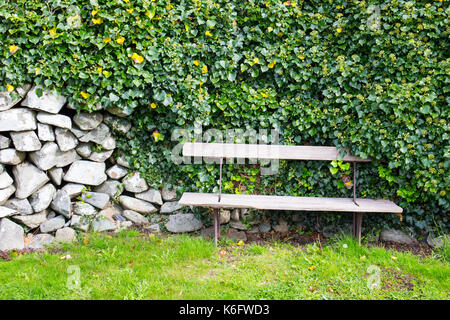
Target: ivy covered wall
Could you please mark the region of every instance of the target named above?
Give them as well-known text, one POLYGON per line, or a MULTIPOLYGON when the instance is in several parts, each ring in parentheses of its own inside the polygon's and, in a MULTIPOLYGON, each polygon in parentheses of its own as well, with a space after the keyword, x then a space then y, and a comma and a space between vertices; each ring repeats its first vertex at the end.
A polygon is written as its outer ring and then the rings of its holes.
MULTIPOLYGON (((399 224, 425 230, 438 226, 448 230, 449 186, 448 174, 449 158, 449 40, 448 1, 373 1, 187 0, 165 1, 139 0, 62 0, 53 1, 7 0, 0 3, 0 53, 1 57, 0 90, 14 92, 14 88, 26 83, 34 83, 59 90, 77 110, 109 109, 133 121, 133 129, 125 136, 119 137, 119 146, 151 184, 174 186, 181 192, 185 190, 217 191, 218 166, 190 165, 177 166, 171 160, 171 151, 178 142, 171 139, 173 129, 193 130, 195 124, 201 124, 203 129, 278 129, 281 144, 332 145, 349 148, 353 154, 374 159, 371 163, 359 165, 358 182, 359 196, 392 199, 405 209, 403 216, 371 215, 372 226, 399 224)), ((259 166, 228 165, 225 169, 224 188, 226 192, 271 193, 308 196, 351 196, 351 190, 344 185, 349 171, 326 162, 290 162, 281 162, 279 174, 261 177, 259 166)))

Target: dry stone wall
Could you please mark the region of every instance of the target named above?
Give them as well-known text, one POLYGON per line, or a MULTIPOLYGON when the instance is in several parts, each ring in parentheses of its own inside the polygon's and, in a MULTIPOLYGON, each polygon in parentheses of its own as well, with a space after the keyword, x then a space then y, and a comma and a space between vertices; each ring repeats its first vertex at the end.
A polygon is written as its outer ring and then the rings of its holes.
POLYGON ((111 128, 125 132, 130 129, 131 124, 103 110, 92 113, 76 113, 64 97, 45 91, 38 87, 24 86, 15 90, 19 97, 13 100, 8 92, 0 92, 0 250, 25 249, 37 249, 56 241, 68 242, 75 240, 76 232, 95 231, 117 231, 134 225, 148 225, 148 229, 159 233, 161 221, 166 221, 165 228, 171 232, 190 232, 202 228, 202 223, 191 214, 177 213, 181 208, 176 200, 176 194, 168 190, 157 190, 150 188, 144 179, 136 172, 130 172, 128 164, 123 157, 113 157, 116 145, 111 128), (166 219, 161 219, 159 214, 164 214, 166 219))

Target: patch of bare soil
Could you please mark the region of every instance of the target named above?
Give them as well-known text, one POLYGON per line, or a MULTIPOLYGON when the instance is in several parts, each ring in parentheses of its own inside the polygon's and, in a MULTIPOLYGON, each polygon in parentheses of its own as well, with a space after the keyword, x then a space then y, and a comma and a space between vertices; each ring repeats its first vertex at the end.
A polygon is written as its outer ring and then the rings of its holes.
POLYGON ((416 255, 427 256, 431 255, 433 248, 432 248, 428 245, 423 243, 413 244, 412 245, 406 244, 402 244, 386 242, 387 243, 379 242, 371 246, 378 247, 382 247, 386 249, 391 249, 400 252, 408 252, 412 253, 416 255))
POLYGON ((2 251, 0 251, 0 260, 3 260, 10 261, 12 257, 30 253, 35 252, 39 252, 43 250, 27 249, 22 249, 20 250, 2 251))
POLYGON ((325 243, 326 241, 325 237, 322 234, 314 232, 310 234, 299 234, 295 232, 282 233, 274 231, 263 233, 247 233, 247 242, 251 243, 255 243, 259 245, 263 245, 270 242, 279 242, 291 244, 297 246, 305 245, 316 242, 325 243))
MULTIPOLYGON (((312 232, 301 234, 295 231, 290 231, 287 233, 281 233, 271 230, 273 231, 262 233, 246 233, 247 239, 246 243, 254 243, 260 245, 264 245, 273 242, 278 242, 290 244, 296 246, 303 246, 307 244, 311 244, 317 242, 321 244, 326 244, 327 240, 322 233, 312 232)), ((426 243, 410 244, 412 245, 406 244, 388 243, 379 242, 368 245, 372 247, 382 247, 386 249, 392 249, 398 252, 410 252, 416 255, 427 256, 431 255, 433 248, 426 243)), ((146 235, 153 233, 144 227, 140 226, 141 227, 132 227, 136 230, 146 235)), ((171 235, 165 234, 158 234, 162 237, 168 237, 171 235)))
POLYGON ((171 236, 170 234, 164 233, 158 232, 160 233, 155 233, 153 230, 149 229, 145 226, 139 225, 141 226, 133 225, 127 230, 134 230, 139 232, 146 236, 147 240, 149 235, 154 236, 154 235, 158 235, 158 237, 165 238, 167 238, 171 236))
POLYGON ((406 274, 402 274, 401 272, 391 268, 383 268, 381 275, 382 284, 383 282, 382 290, 397 291, 412 291, 414 288, 414 282, 412 282, 417 280, 413 276, 406 274))
POLYGON ((6 260, 6 261, 10 260, 9 253, 9 252, 4 251, 0 251, 0 260, 6 260))
POLYGON ((4 251, 0 251, 0 261, 2 260, 9 261, 14 257, 19 256, 24 254, 28 254, 36 252, 46 252, 52 254, 58 254, 66 252, 67 251, 60 248, 52 248, 47 250, 41 249, 24 249, 16 250, 4 251))

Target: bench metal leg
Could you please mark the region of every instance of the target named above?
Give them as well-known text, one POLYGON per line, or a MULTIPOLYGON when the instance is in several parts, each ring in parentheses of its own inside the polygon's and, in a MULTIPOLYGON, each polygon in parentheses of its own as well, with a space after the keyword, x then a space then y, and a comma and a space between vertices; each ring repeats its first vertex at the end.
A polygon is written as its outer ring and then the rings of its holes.
POLYGON ((218 239, 220 236, 219 211, 219 209, 214 209, 214 231, 215 245, 217 246, 218 239))
POLYGON ((361 238, 362 222, 364 213, 356 212, 358 213, 353 213, 353 235, 356 239, 357 238, 359 246, 361 243, 361 238))
POLYGON ((356 213, 353 213, 353 217, 352 230, 352 236, 355 237, 356 233, 356 213))

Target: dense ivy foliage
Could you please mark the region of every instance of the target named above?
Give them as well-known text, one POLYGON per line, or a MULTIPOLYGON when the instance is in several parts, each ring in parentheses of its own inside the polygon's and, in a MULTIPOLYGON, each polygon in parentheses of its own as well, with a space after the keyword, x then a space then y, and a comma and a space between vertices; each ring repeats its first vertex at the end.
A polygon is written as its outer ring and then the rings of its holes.
MULTIPOLYGON (((393 199, 404 208, 403 224, 426 230, 437 225, 448 230, 449 186, 448 174, 449 158, 449 41, 448 1, 371 1, 189 0, 162 1, 148 0, 3 0, 0 6, 1 90, 32 82, 59 89, 78 110, 118 107, 133 121, 133 129, 120 139, 122 148, 134 166, 142 171, 150 183, 175 185, 179 190, 217 191, 218 166, 208 165, 177 166, 171 162, 171 150, 178 142, 170 139, 175 128, 193 130, 195 124, 201 124, 203 129, 276 129, 280 131, 280 143, 287 144, 332 145, 349 148, 354 155, 373 158, 373 162, 359 166, 358 189, 361 196, 393 199)), ((345 188, 349 169, 336 163, 281 162, 279 174, 261 177, 259 166, 228 165, 225 169, 224 189, 228 192, 270 193, 311 196, 351 196, 351 190, 345 188)), ((393 215, 371 215, 372 222, 397 224, 401 220, 393 215)))

